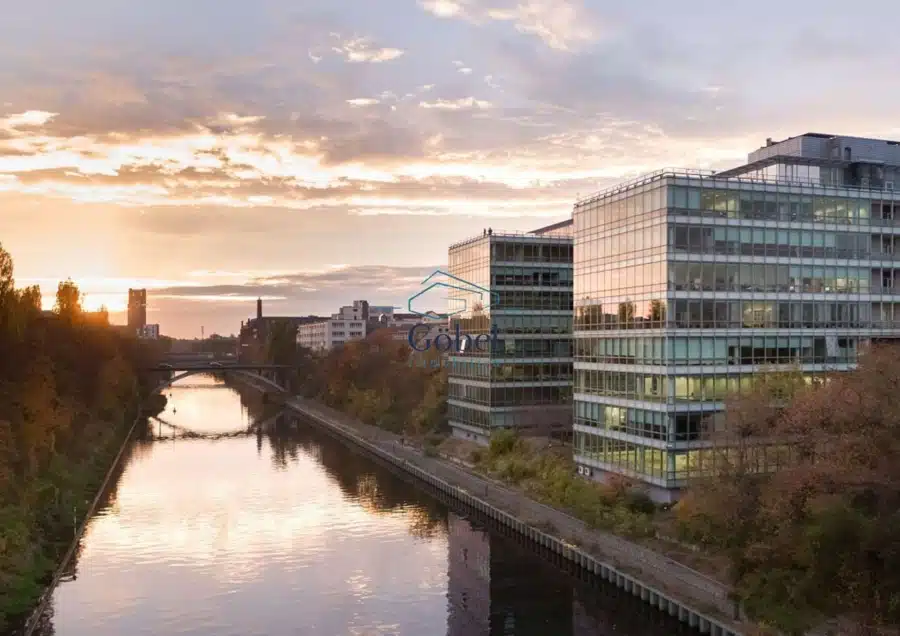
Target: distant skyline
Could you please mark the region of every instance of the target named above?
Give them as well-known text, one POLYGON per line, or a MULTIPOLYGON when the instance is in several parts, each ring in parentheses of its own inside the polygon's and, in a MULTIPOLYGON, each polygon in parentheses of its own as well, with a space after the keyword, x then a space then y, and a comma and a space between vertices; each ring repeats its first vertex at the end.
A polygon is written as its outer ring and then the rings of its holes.
POLYGON ((568 217, 575 199, 642 172, 673 166, 719 169, 739 164, 769 136, 778 139, 811 131, 900 139, 896 112, 900 86, 891 80, 900 61, 894 33, 900 6, 884 0, 860 8, 830 0, 809 5, 761 0, 751 5, 694 0, 632 4, 581 0, 385 0, 381 2, 288 0, 159 0, 138 5, 107 0, 68 3, 37 0, 5 9, 0 26, 0 240, 16 259, 18 284, 40 283, 49 304, 58 281, 70 277, 86 292, 90 308, 106 303, 113 312, 123 311, 128 287, 150 288, 148 319, 175 336, 235 332, 262 295, 269 314, 326 314, 360 297, 377 304, 400 305, 425 275, 446 261, 447 246, 490 227, 526 231, 568 217))

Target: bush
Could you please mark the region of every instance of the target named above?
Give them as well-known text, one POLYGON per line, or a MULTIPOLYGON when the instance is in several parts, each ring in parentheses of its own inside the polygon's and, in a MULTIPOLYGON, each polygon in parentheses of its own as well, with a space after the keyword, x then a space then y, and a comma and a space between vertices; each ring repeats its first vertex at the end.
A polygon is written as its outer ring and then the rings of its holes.
POLYGON ((633 490, 626 493, 623 499, 624 505, 633 512, 647 514, 652 514, 656 512, 657 506, 646 493, 633 490))
POLYGON ((439 446, 446 440, 447 436, 436 432, 431 432, 426 436, 425 441, 425 445, 439 446))
POLYGON ((490 458, 495 459, 511 453, 520 446, 520 440, 516 432, 510 429, 503 429, 494 433, 490 441, 488 452, 490 458))

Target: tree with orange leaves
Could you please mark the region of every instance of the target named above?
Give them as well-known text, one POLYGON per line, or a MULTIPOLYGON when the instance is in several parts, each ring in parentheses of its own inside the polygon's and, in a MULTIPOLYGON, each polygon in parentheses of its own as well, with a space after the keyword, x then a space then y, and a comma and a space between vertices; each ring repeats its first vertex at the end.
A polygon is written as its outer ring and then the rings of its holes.
POLYGON ((825 384, 808 386, 796 378, 787 383, 762 380, 753 390, 730 400, 724 433, 716 438, 715 462, 709 475, 697 482, 682 511, 682 528, 688 536, 729 554, 734 582, 750 615, 797 635, 827 618, 841 618, 861 633, 894 633, 900 619, 900 347, 881 345, 863 354, 856 371, 832 375, 825 384))

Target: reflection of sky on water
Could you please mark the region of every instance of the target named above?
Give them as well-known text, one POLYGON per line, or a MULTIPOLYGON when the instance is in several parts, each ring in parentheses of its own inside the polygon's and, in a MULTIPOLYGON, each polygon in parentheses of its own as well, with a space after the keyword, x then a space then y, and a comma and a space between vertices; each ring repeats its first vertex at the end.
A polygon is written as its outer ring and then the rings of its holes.
MULTIPOLYGON (((664 623, 624 592, 604 599, 598 590, 573 591, 573 580, 527 551, 483 532, 429 499, 326 436, 301 426, 293 434, 216 440, 190 439, 142 442, 134 446, 111 507, 98 515, 89 526, 77 564, 77 579, 60 585, 54 596, 54 636, 486 636, 497 632, 512 636, 673 636, 686 633, 676 624, 664 623)), ((189 379, 190 387, 176 385, 163 419, 190 431, 217 433, 245 430, 254 420, 236 393, 202 377, 189 379)))
MULTIPOLYGON (((253 437, 215 441, 185 440, 153 444, 133 456, 119 484, 115 505, 93 520, 85 537, 76 581, 62 585, 55 594, 55 625, 58 636, 159 634, 248 635, 373 633, 440 633, 445 629, 446 539, 440 535, 426 540, 413 538, 408 531, 414 516, 414 508, 377 515, 345 496, 318 461, 301 450, 286 471, 275 469, 267 443, 259 454, 253 437)), ((240 431, 252 421, 234 392, 218 390, 180 389, 176 384, 164 420, 198 432, 240 431)))

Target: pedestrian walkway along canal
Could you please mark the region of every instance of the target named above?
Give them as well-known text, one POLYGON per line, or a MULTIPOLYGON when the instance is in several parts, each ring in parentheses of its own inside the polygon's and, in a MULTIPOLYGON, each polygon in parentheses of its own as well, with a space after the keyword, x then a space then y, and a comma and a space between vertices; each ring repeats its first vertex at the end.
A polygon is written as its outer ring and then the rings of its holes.
POLYGON ((238 392, 208 377, 194 377, 171 388, 168 409, 149 425, 127 454, 121 474, 87 531, 35 634, 42 636, 194 635, 199 636, 614 636, 670 636, 697 632, 605 583, 576 580, 526 548, 492 534, 297 417, 270 409, 256 391, 238 392))

